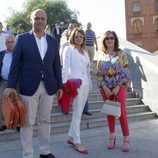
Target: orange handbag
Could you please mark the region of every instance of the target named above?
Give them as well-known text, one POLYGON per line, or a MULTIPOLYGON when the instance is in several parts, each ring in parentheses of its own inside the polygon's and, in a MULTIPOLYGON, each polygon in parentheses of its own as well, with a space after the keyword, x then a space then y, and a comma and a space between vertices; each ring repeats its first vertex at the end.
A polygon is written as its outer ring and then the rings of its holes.
POLYGON ((15 97, 15 95, 13 94, 9 95, 8 97, 4 96, 3 95, 2 102, 2 114, 4 118, 7 128, 8 129, 16 129, 16 128, 19 123, 21 127, 24 127, 25 121, 25 114, 24 105, 21 100, 19 96, 15 97))
POLYGON ((19 114, 19 123, 21 127, 24 127, 25 123, 25 109, 24 104, 20 98, 21 97, 17 97, 16 100, 16 102, 17 106, 16 104, 19 114))

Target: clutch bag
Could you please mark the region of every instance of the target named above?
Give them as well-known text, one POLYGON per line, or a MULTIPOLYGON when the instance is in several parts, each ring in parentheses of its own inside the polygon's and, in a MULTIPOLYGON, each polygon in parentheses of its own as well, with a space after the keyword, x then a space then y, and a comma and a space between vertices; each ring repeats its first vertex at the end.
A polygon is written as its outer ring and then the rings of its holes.
POLYGON ((107 115, 115 116, 116 117, 120 117, 121 115, 121 106, 119 102, 114 101, 106 100, 103 105, 101 111, 103 113, 107 115))

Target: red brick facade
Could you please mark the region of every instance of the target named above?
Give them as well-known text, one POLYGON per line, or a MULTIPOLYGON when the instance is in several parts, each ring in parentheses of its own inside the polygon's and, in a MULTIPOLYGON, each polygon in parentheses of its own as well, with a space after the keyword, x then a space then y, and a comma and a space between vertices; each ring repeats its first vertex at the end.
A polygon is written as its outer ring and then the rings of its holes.
POLYGON ((158 50, 158 0, 125 0, 125 4, 126 20, 126 26, 127 40, 151 52, 154 52, 158 50))

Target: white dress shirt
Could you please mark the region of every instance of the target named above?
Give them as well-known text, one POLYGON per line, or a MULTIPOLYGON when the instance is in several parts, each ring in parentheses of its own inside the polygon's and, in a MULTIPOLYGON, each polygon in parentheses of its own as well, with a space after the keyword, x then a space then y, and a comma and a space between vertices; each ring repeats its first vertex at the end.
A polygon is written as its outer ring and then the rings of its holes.
POLYGON ((48 46, 46 38, 46 33, 45 36, 43 36, 39 39, 35 33, 34 34, 35 38, 38 48, 38 49, 40 53, 41 59, 43 60, 47 50, 48 46))
POLYGON ((7 80, 8 80, 8 75, 9 73, 12 60, 12 53, 6 52, 8 53, 5 53, 2 63, 1 74, 2 79, 7 80))
POLYGON ((59 27, 56 27, 57 36, 58 34, 59 36, 60 32, 59 27))

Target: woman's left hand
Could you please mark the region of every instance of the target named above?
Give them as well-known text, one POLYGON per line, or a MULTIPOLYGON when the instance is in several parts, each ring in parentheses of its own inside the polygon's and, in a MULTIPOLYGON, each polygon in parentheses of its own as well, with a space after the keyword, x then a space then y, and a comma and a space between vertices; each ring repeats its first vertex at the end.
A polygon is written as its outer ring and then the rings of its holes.
POLYGON ((112 94, 117 95, 118 91, 119 91, 120 87, 118 84, 112 91, 112 94))

